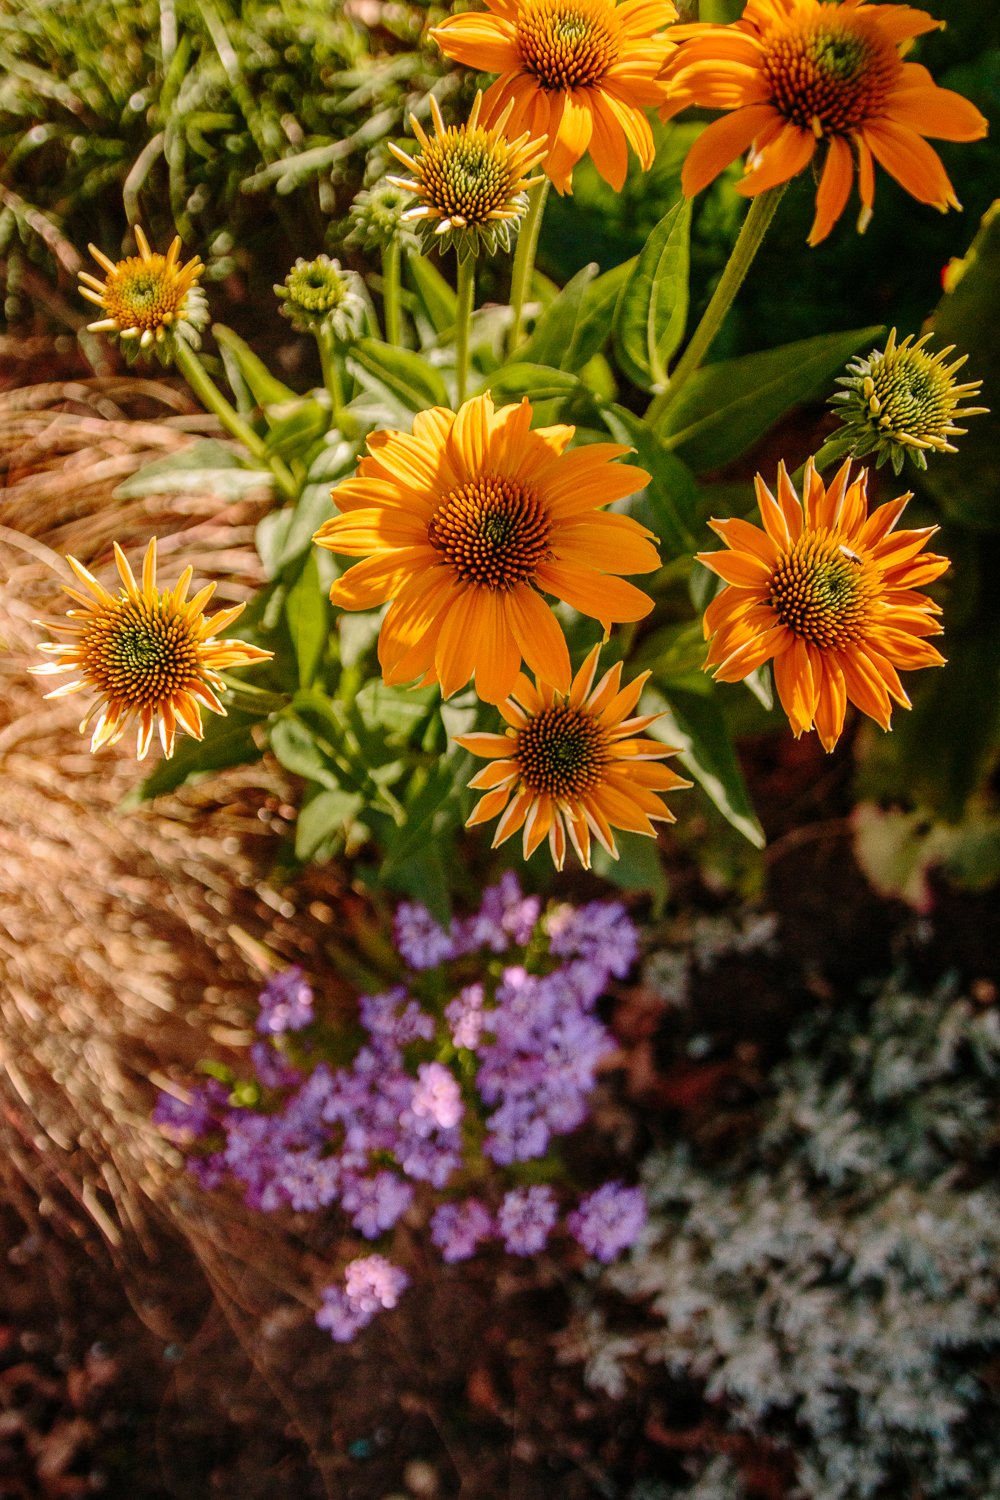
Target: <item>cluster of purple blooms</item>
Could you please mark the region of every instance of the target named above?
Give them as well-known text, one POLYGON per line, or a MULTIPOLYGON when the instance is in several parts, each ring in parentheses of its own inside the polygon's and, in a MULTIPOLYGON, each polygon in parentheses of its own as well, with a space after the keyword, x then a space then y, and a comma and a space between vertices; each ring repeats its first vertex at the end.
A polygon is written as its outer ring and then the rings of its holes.
MULTIPOLYGON (((408 1066, 404 1048, 451 1054, 447 1039, 475 1072, 477 1100, 489 1109, 482 1151, 501 1167, 546 1155, 552 1135, 570 1132, 584 1121, 598 1065, 615 1044, 593 1010, 611 975, 624 977, 637 955, 637 935, 621 904, 595 902, 581 908, 562 907, 547 917, 548 954, 563 961, 549 973, 533 973, 516 961, 503 969, 491 999, 489 978, 465 985, 444 1008, 445 1032, 403 987, 360 1000, 360 1020, 368 1036, 349 1066, 334 1070, 320 1060, 306 1076, 291 1064, 276 1040, 313 1021, 313 995, 299 968, 272 977, 261 996, 257 1029, 265 1039, 250 1049, 258 1083, 281 1094, 267 1112, 231 1103, 228 1089, 213 1077, 183 1098, 161 1092, 153 1121, 181 1146, 224 1136, 220 1149, 187 1158, 189 1168, 205 1188, 216 1188, 228 1175, 242 1184, 247 1205, 268 1212, 285 1205, 310 1212, 338 1202, 360 1234, 372 1240, 393 1227, 412 1204, 415 1181, 443 1190, 462 1164, 467 1100, 454 1070, 439 1059, 408 1066)), ((499 955, 531 945, 540 917, 539 899, 524 896, 510 871, 487 892, 479 913, 443 929, 421 905, 401 903, 395 924, 396 947, 411 971, 424 971, 482 950, 499 955)), ((438 1203, 429 1230, 446 1263, 468 1259, 482 1241, 500 1237, 508 1253, 525 1256, 541 1252, 557 1222, 560 1205, 549 1185, 508 1190, 494 1214, 476 1198, 438 1203)), ((346 1342, 383 1307, 393 1307, 409 1278, 378 1254, 351 1262, 344 1285, 325 1288, 317 1323, 346 1342)), ((642 1189, 607 1182, 565 1217, 566 1228, 590 1254, 607 1263, 636 1241, 647 1216, 642 1189)))

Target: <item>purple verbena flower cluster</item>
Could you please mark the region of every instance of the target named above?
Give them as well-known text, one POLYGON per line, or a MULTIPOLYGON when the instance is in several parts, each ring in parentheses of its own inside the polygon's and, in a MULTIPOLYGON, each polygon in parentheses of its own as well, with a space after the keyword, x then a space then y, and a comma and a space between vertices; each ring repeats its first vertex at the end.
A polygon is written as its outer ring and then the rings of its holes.
MULTIPOLYGON (((367 1036, 349 1065, 334 1068, 323 1057, 318 1032, 292 1046, 285 1036, 313 1022, 313 994, 298 967, 272 977, 260 998, 259 1040, 250 1051, 257 1081, 267 1092, 261 1108, 230 1103, 230 1091, 213 1077, 183 1098, 161 1093, 153 1121, 183 1148, 199 1140, 218 1148, 189 1158, 188 1167, 208 1190, 230 1177, 241 1183, 248 1206, 268 1212, 284 1206, 310 1212, 338 1203, 359 1233, 370 1240, 392 1229, 413 1204, 416 1181, 444 1190, 463 1163, 463 1152, 480 1150, 500 1169, 547 1154, 552 1136, 571 1132, 584 1121, 599 1062, 615 1045, 593 1010, 611 975, 624 976, 637 955, 637 934, 619 902, 557 908, 539 930, 540 901, 524 895, 511 871, 486 893, 479 912, 444 929, 417 903, 400 903, 396 918, 396 946, 411 971, 424 972, 483 951, 481 977, 458 988, 442 970, 434 1015, 411 996, 409 983, 359 1000, 360 1022, 367 1036), (486 1125, 485 1139, 465 1125, 470 1107, 486 1125), (290 1046, 296 1060, 314 1054, 306 1074, 282 1050, 290 1046), (493 957, 516 949, 502 971, 493 957), (462 1071, 448 1063, 460 1048, 462 1071)), ((438 1203, 431 1219, 430 1236, 447 1263, 468 1259, 485 1240, 500 1238, 509 1254, 528 1256, 542 1251, 559 1218, 559 1202, 550 1185, 539 1184, 507 1190, 494 1213, 476 1198, 438 1203)), ((351 1262, 344 1285, 325 1288, 318 1323, 346 1342, 383 1307, 392 1307, 409 1278, 378 1254, 351 1262)), ((635 1241, 646 1218, 642 1190, 610 1182, 582 1199, 564 1224, 589 1253, 607 1262, 635 1241)), ((420 994, 431 993, 436 980, 419 980, 420 994)))

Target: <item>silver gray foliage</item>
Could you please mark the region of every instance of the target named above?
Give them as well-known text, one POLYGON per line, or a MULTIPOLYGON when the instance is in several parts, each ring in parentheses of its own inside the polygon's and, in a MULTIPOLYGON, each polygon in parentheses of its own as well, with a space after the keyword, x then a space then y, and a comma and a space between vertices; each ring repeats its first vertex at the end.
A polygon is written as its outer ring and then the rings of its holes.
MULTIPOLYGON (((614 1394, 624 1394, 629 1362, 638 1356, 704 1382, 707 1397, 722 1402, 734 1425, 791 1446, 798 1460, 798 1495, 813 1500, 884 1500, 899 1496, 947 1500, 1000 1500, 1000 1403, 984 1377, 1000 1345, 1000 1195, 995 1182, 1000 1094, 1000 1015, 943 991, 923 998, 892 985, 867 1010, 821 1011, 799 1029, 789 1060, 775 1070, 760 1134, 720 1169, 699 1170, 684 1146, 651 1157, 644 1176, 654 1212, 630 1262, 606 1273, 603 1281, 634 1299, 651 1299, 650 1327, 640 1334, 616 1334, 593 1306, 582 1310, 563 1342, 564 1357, 586 1359, 588 1380, 614 1394)), ((737 1500, 743 1490, 728 1457, 694 1464, 691 1488, 659 1487, 657 1500, 737 1500)))

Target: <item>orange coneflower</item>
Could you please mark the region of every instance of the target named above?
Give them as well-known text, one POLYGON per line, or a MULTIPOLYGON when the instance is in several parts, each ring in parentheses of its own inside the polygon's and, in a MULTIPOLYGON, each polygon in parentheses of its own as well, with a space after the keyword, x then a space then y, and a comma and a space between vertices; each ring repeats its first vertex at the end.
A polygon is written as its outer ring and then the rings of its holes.
POLYGON ((634 493, 649 480, 644 470, 612 462, 630 449, 602 442, 564 452, 576 429, 566 426, 532 429, 529 400, 496 411, 488 394, 467 400, 456 414, 438 407, 415 416, 412 435, 382 431, 368 438, 369 456, 360 460, 356 476, 332 492, 342 513, 319 529, 314 541, 330 550, 365 557, 332 586, 331 602, 348 609, 368 609, 395 600, 380 629, 379 656, 386 683, 439 682, 446 698, 475 677, 479 698, 496 704, 511 693, 523 659, 536 673, 566 691, 572 674, 564 634, 541 594, 548 593, 605 624, 642 618, 653 608, 653 600, 616 574, 648 573, 660 565, 649 531, 627 516, 595 513, 601 506, 634 493))
POLYGON ((892 699, 909 708, 897 671, 943 664, 944 658, 923 637, 941 633, 940 608, 917 588, 939 577, 949 565, 948 559, 920 550, 938 528, 891 532, 911 496, 905 495, 867 514, 866 470, 850 484, 850 461, 844 464, 828 489, 810 461, 806 466, 804 507, 782 465, 779 470, 777 501, 758 475, 755 484, 764 530, 737 518, 709 523, 732 551, 700 554, 698 559, 729 584, 707 608, 703 628, 712 641, 705 665, 721 681, 738 682, 772 659, 776 688, 796 737, 815 725, 825 750, 832 750, 842 730, 848 699, 888 731, 892 699))
POLYGON ((493 842, 495 848, 523 827, 523 853, 527 860, 548 834, 555 867, 562 869, 569 837, 584 867, 589 869, 591 832, 614 859, 618 857, 612 827, 656 837, 652 821, 673 822, 675 817, 656 793, 692 785, 656 761, 677 751, 658 741, 639 737, 660 715, 630 717, 650 672, 643 673, 622 690, 620 662, 610 669, 592 689, 601 647, 594 647, 573 679, 568 695, 560 693, 539 677, 534 687, 523 674, 518 676, 512 696, 499 707, 509 726, 505 734, 472 733, 455 737, 472 754, 491 760, 468 784, 486 793, 466 823, 470 827, 502 813, 493 842))
POLYGON ((114 263, 91 243, 90 252, 107 274, 104 282, 86 272, 79 273, 81 295, 101 308, 105 317, 87 326, 92 331, 102 331, 122 341, 122 347, 130 363, 141 352, 153 350, 164 363, 169 363, 176 339, 198 349, 201 330, 208 321, 207 301, 198 281, 205 269, 197 255, 185 265, 179 264, 180 236, 176 236, 165 256, 152 251, 140 226, 134 226, 139 255, 114 263))
POLYGON ((612 0, 486 0, 490 13, 466 13, 450 17, 430 32, 446 55, 476 69, 502 74, 485 95, 483 123, 490 126, 509 104, 514 104, 507 131, 513 136, 526 131, 549 142, 544 169, 560 194, 571 192, 571 169, 589 151, 598 171, 617 191, 622 188, 627 170, 627 141, 646 170, 653 164, 654 144, 644 108, 662 103, 667 87, 658 76, 673 44, 661 31, 678 17, 671 0, 627 0, 617 7, 612 0))
POLYGON ((98 712, 90 749, 117 742, 132 719, 138 717, 138 756, 146 757, 156 720, 165 754, 171 757, 177 724, 199 741, 203 738, 199 702, 223 716, 227 712, 214 691, 223 687, 218 670, 271 658, 272 653, 238 640, 215 640, 215 636, 234 621, 245 607, 242 603, 206 619, 202 610, 216 587, 210 583, 188 602, 192 568, 186 568, 174 590, 156 591, 156 541, 154 537, 146 550, 140 589, 117 542, 113 545, 123 588, 116 598, 74 558, 66 559, 79 579, 96 597, 91 598, 64 584, 64 590, 84 608, 67 611, 74 624, 55 624, 51 627, 75 637, 70 644, 44 643, 38 649, 59 655, 59 661, 31 669, 40 676, 75 671, 80 676, 45 696, 55 699, 88 688, 101 695, 81 723, 81 733, 98 712))
POLYGON ((949 90, 938 88, 925 67, 901 61, 913 38, 943 25, 925 12, 903 4, 867 4, 865 0, 748 0, 741 19, 731 26, 691 25, 673 31, 682 44, 663 72, 671 91, 660 115, 666 119, 691 104, 734 112, 708 126, 689 153, 683 171, 683 191, 691 197, 748 150, 747 174, 736 190, 751 196, 792 178, 817 156, 820 173, 816 216, 808 242, 814 245, 826 237, 846 206, 856 164, 862 208, 858 228, 863 232, 871 216, 874 194, 874 157, 912 196, 943 211, 960 206, 941 161, 923 137, 967 142, 985 136, 989 123, 969 101, 949 90))

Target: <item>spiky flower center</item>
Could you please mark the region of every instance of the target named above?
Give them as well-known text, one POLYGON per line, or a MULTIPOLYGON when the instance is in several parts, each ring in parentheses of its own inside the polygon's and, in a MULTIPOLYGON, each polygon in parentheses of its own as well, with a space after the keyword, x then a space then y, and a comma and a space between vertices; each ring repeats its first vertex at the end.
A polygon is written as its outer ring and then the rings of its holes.
POLYGON ((776 26, 764 36, 763 72, 770 85, 772 104, 786 119, 817 134, 846 134, 880 113, 886 97, 900 71, 901 62, 894 46, 883 36, 874 17, 841 11, 833 16, 776 26))
POLYGON ((875 424, 889 436, 927 440, 944 437, 951 429, 951 421, 956 405, 953 378, 940 362, 922 349, 907 348, 872 363, 870 375, 871 391, 865 390, 870 415, 875 424))
POLYGON ((199 643, 192 627, 167 604, 165 599, 142 599, 137 603, 124 598, 98 610, 80 643, 81 665, 89 680, 112 700, 138 707, 159 705, 200 677, 199 643))
POLYGON ((561 801, 576 799, 592 791, 601 783, 608 760, 608 737, 594 716, 568 706, 558 704, 534 716, 518 733, 513 757, 525 786, 535 794, 546 793, 561 801))
POLYGON ((185 300, 190 290, 193 278, 186 270, 168 266, 165 256, 154 254, 147 259, 132 257, 118 264, 113 273, 109 272, 102 291, 103 305, 109 317, 114 319, 120 329, 156 330, 176 324, 183 317, 185 300))
POLYGON ((546 510, 537 497, 514 482, 494 473, 471 480, 444 498, 430 522, 428 537, 431 545, 441 551, 463 581, 496 590, 509 590, 530 579, 548 552, 550 525, 546 510))
POLYGON ((844 649, 865 639, 868 633, 871 601, 877 590, 869 563, 842 541, 839 534, 825 529, 806 531, 795 545, 780 557, 771 578, 771 603, 781 623, 803 639, 823 650, 844 649))
POLYGON ((346 282, 339 269, 326 257, 321 257, 311 262, 299 261, 286 278, 285 283, 289 302, 305 311, 313 313, 324 313, 332 311, 339 307, 347 292, 346 282))
POLYGON ((520 12, 517 25, 517 38, 525 70, 536 78, 543 89, 558 91, 586 87, 599 81, 619 56, 619 37, 609 8, 592 0, 537 0, 520 12))
POLYGON ((508 145, 502 140, 491 142, 485 129, 476 129, 470 132, 462 128, 446 130, 441 136, 430 139, 420 159, 422 199, 443 218, 458 217, 471 224, 487 223, 491 212, 511 208, 511 187, 514 179, 510 167, 508 145))

